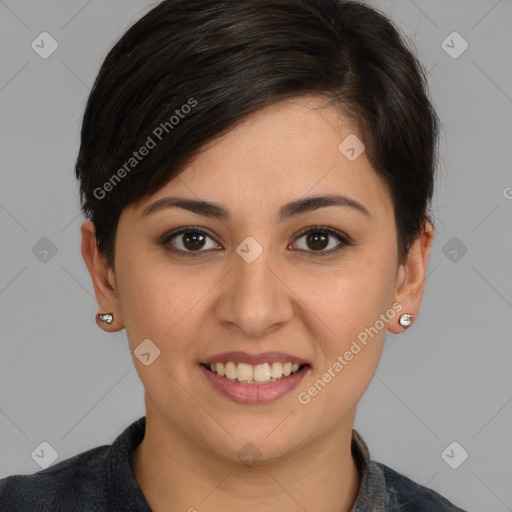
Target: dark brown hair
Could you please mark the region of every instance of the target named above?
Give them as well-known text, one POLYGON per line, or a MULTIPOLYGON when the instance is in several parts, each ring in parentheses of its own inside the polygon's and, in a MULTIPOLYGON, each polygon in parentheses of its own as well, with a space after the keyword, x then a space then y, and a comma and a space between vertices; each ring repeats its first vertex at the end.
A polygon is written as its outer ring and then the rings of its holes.
POLYGON ((385 15, 359 2, 336 0, 164 0, 128 29, 106 56, 88 99, 81 132, 81 144, 76 163, 76 175, 79 181, 82 211, 95 225, 98 247, 112 268, 114 260, 115 233, 122 210, 156 192, 179 173, 204 144, 225 133, 244 117, 260 108, 284 99, 309 94, 323 95, 354 123, 366 148, 366 154, 374 170, 388 185, 394 205, 401 263, 423 228, 432 198, 437 154, 438 118, 428 98, 425 72, 397 29, 385 15))

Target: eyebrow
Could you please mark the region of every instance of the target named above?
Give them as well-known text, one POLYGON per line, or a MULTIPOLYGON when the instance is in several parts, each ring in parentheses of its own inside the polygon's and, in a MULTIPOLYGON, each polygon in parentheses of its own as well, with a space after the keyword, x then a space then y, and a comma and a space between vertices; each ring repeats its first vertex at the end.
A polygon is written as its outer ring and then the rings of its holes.
MULTIPOLYGON (((330 195, 312 196, 290 202, 282 206, 279 211, 279 219, 282 221, 322 208, 332 206, 346 207, 362 213, 371 218, 370 212, 359 202, 351 198, 341 195, 330 195)), ((169 196, 158 200, 145 208, 141 214, 141 218, 168 208, 180 208, 191 211, 198 214, 222 220, 229 221, 231 217, 229 210, 225 206, 207 201, 191 199, 182 197, 169 196)))

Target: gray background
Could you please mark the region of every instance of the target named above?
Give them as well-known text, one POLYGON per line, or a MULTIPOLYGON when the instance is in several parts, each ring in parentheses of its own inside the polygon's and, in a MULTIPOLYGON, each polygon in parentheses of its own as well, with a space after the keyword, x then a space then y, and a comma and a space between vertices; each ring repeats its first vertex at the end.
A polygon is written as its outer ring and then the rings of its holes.
MULTIPOLYGON (((394 19, 416 49, 429 74, 431 93, 442 123, 438 188, 433 206, 437 230, 421 314, 414 326, 402 336, 389 334, 381 362, 372 384, 360 403, 355 426, 367 441, 373 458, 434 489, 469 511, 512 511, 512 344, 512 234, 512 136, 512 0, 393 0, 372 3, 394 19), (457 441, 470 455, 458 469, 452 469, 440 455, 452 441, 457 441), (440 44, 455 30, 470 44, 464 54, 452 59, 440 44)), ((97 307, 90 278, 80 253, 80 211, 73 168, 78 148, 80 124, 86 98, 103 58, 125 29, 156 4, 143 0, 7 1, 0 2, 0 157, 1 161, 0 214, 1 237, 0 250, 0 476, 41 470, 30 454, 45 440, 59 452, 57 462, 98 445, 109 444, 131 422, 144 414, 143 389, 132 363, 124 331, 108 335, 94 324, 97 307), (43 60, 30 46, 42 31, 48 31, 60 46, 51 56, 43 60), (33 249, 43 236, 51 240, 58 252, 41 261, 33 249)))

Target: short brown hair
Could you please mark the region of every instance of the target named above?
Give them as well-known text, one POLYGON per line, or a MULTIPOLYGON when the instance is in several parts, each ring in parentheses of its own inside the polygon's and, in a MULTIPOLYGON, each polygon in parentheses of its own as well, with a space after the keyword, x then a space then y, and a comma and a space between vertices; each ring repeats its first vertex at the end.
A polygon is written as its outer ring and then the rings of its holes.
POLYGON ((157 191, 178 174, 203 145, 227 131, 248 114, 283 99, 312 93, 327 96, 357 127, 372 167, 388 184, 394 206, 401 263, 423 228, 432 197, 437 154, 438 118, 428 98, 425 72, 392 22, 377 10, 355 1, 329 0, 164 0, 128 29, 106 56, 90 94, 83 119, 80 148, 76 163, 76 175, 79 181, 82 211, 95 225, 98 246, 110 266, 114 266, 115 234, 122 209, 157 191), (155 129, 162 139, 142 158, 131 161, 134 151, 156 139, 155 129))

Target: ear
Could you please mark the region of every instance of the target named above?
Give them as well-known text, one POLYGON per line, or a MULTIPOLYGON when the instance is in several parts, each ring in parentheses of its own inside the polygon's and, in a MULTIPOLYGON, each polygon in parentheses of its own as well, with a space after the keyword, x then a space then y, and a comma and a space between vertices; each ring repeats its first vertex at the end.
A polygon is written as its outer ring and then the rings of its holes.
POLYGON ((115 332, 123 329, 124 325, 121 312, 114 272, 107 264, 105 258, 98 249, 94 225, 91 221, 87 220, 82 223, 81 228, 82 239, 81 246, 81 250, 83 258, 88 269, 92 280, 97 301, 99 305, 98 313, 115 313, 112 324, 100 321, 96 315, 96 321, 99 327, 107 332, 115 332))
POLYGON ((397 334, 401 333, 406 329, 399 324, 400 317, 405 313, 413 315, 412 321, 414 322, 418 316, 424 292, 427 267, 434 235, 434 229, 430 221, 425 221, 423 230, 411 248, 404 263, 399 268, 397 275, 397 279, 394 300, 402 305, 403 308, 394 320, 388 324, 388 330, 393 333, 397 334))

